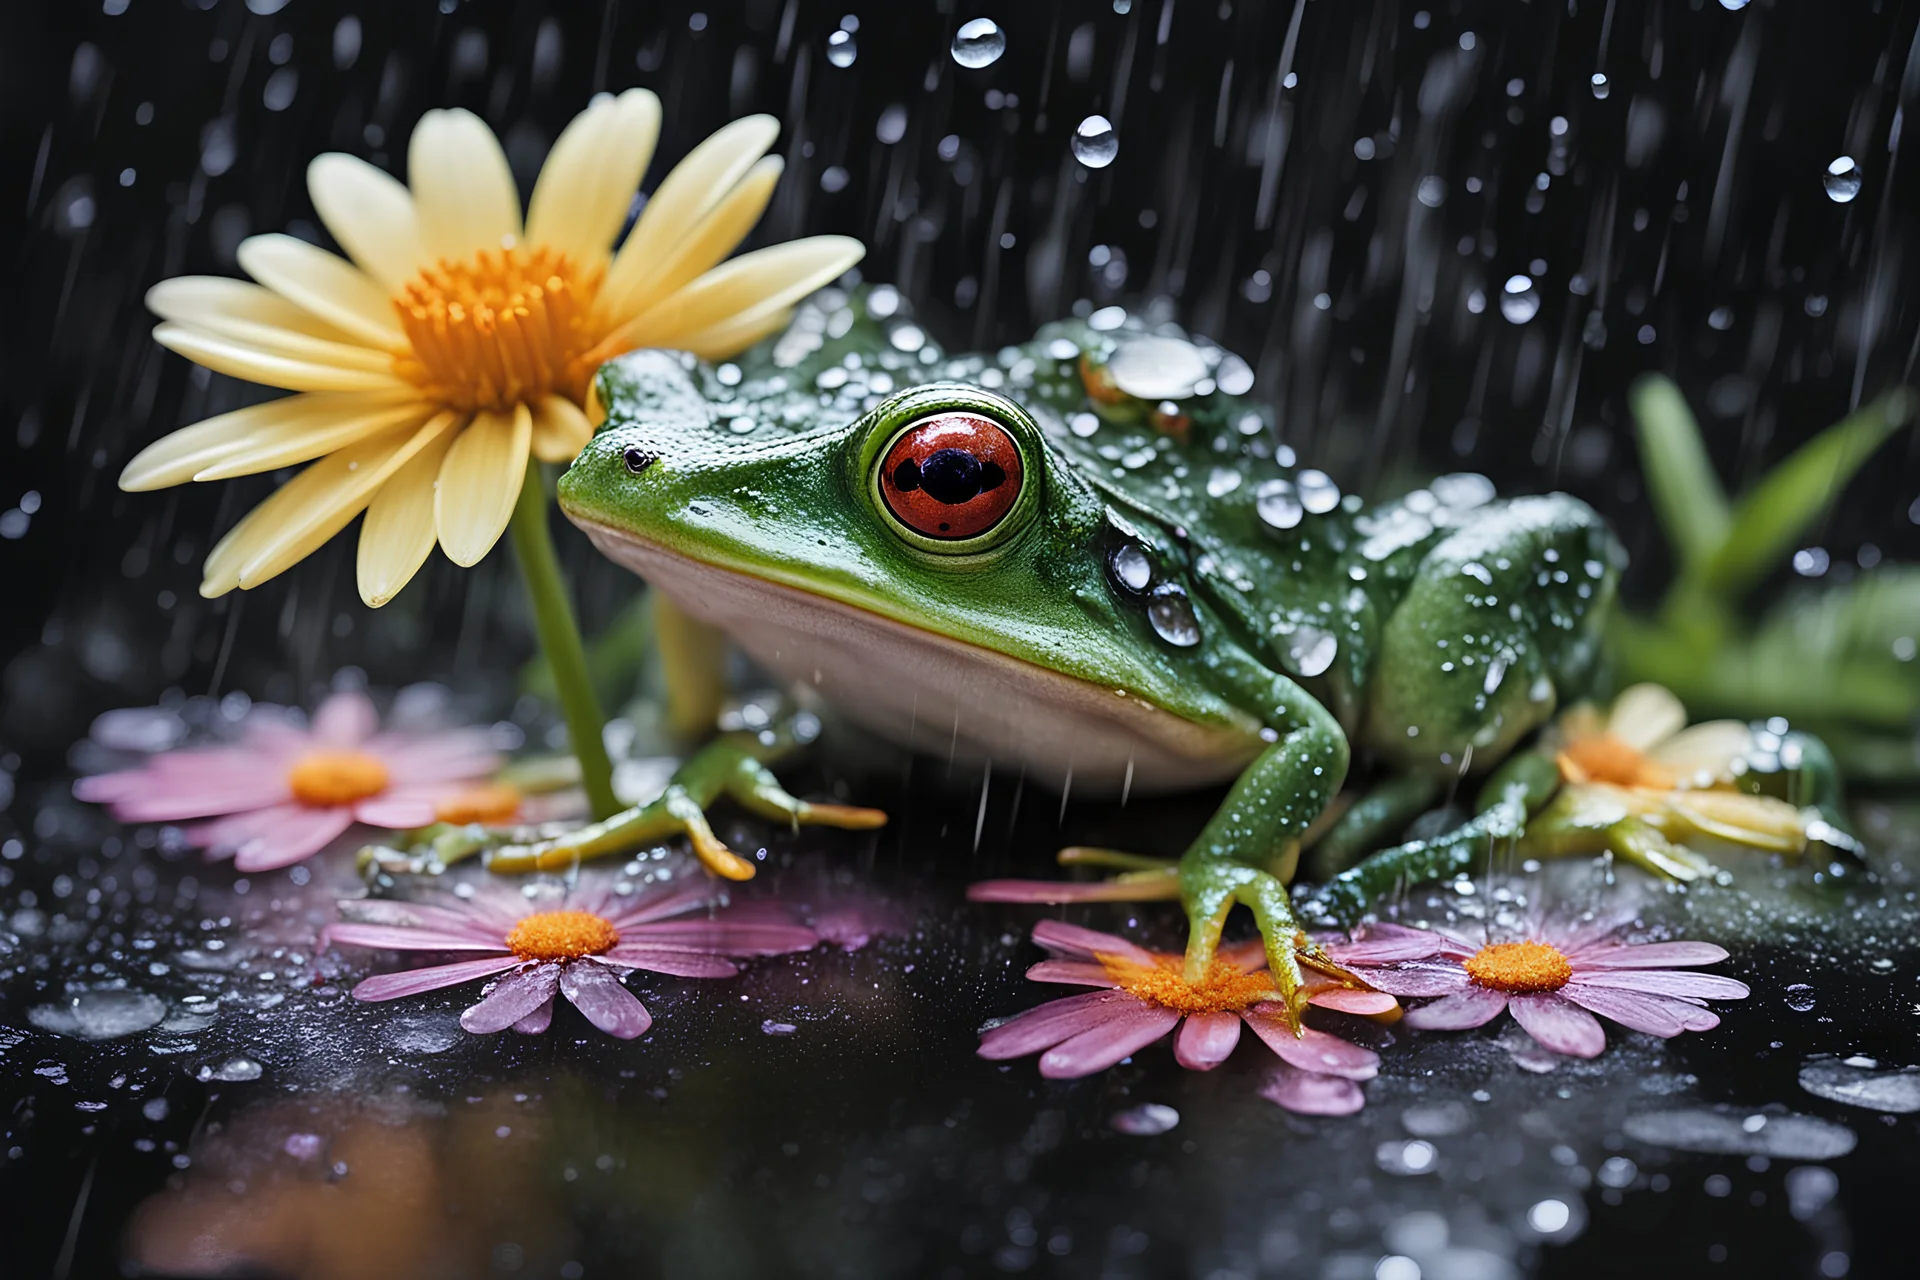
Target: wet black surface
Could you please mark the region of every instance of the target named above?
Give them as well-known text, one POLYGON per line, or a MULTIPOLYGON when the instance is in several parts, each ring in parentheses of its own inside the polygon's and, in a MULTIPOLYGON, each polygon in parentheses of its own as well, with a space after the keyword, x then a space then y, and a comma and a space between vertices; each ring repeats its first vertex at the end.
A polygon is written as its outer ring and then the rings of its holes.
MULTIPOLYGON (((296 1275, 943 1274, 1428 1276, 1905 1274, 1916 1120, 1808 1094, 1798 1076, 1819 1054, 1914 1066, 1919 983, 1903 849, 1915 827, 1896 797, 1864 815, 1885 882, 1809 910, 1789 869, 1742 868, 1745 890, 1650 898, 1649 912, 1726 943, 1756 993, 1711 1033, 1665 1045, 1626 1036, 1595 1064, 1538 1074, 1516 1065, 1499 1032, 1393 1039, 1364 1113, 1345 1121, 1292 1118, 1254 1096, 1264 1064, 1251 1044, 1214 1075, 1179 1072, 1164 1049, 1070 1086, 973 1058, 974 1028, 1043 998, 1020 979, 1032 911, 962 905, 968 879, 1039 872, 1063 839, 1178 848, 1207 799, 1070 811, 997 777, 976 852, 979 783, 924 761, 904 780, 819 766, 898 819, 880 838, 769 835, 768 891, 812 901, 875 894, 908 929, 861 951, 763 963, 731 985, 636 979, 660 1022, 637 1044, 608 1043, 564 1011, 543 1039, 461 1040, 451 996, 371 1010, 314 977, 303 921, 328 884, 200 869, 66 799, 69 749, 100 710, 211 690, 299 703, 349 663, 386 688, 429 677, 457 687, 465 714, 545 728, 514 687, 531 642, 504 556, 465 574, 441 562, 379 614, 358 606, 340 544, 244 600, 200 601, 198 561, 266 480, 129 497, 111 486, 126 457, 164 430, 253 397, 154 348, 138 295, 166 274, 229 271, 241 235, 314 222, 297 178, 310 154, 336 147, 390 162, 427 106, 470 105, 503 134, 523 176, 593 89, 648 84, 667 108, 657 180, 700 136, 749 109, 779 113, 789 171, 760 237, 839 230, 868 240, 870 278, 895 280, 949 347, 1008 340, 1074 305, 1175 295, 1180 316, 1248 356, 1296 448, 1352 488, 1468 465, 1515 489, 1568 486, 1610 514, 1637 558, 1630 593, 1648 595, 1664 572, 1623 427, 1628 377, 1666 368, 1696 401, 1724 474, 1741 481, 1858 401, 1908 376, 1915 342, 1912 167, 1894 121, 1914 108, 1913 7, 1695 3, 1566 5, 1100 4, 1008 8, 1008 54, 988 70, 960 70, 946 54, 952 17, 918 7, 791 4, 693 5, 354 7, 306 0, 11 4, 0 18, 0 159, 28 217, 9 253, 0 497, 0 664, 0 966, 0 1272, 29 1276, 233 1268, 296 1275), (1700 1119, 1628 1119, 1701 1107, 1842 1126, 1858 1143, 1848 1155, 1690 1154, 1628 1132, 1699 1136, 1700 1119), (115 983, 155 996, 178 1025, 95 1043, 44 1029, 30 1012, 115 983), (1067 151, 1072 126, 1097 110, 1117 124, 1116 163, 1088 172, 1067 151), (1181 1113, 1164 1135, 1121 1136, 1109 1118, 1147 1101, 1181 1113), (1521 323, 1500 314, 1503 282, 1533 276, 1539 309, 1521 323), (280 941, 254 942, 244 921, 279 902, 298 906, 280 941), (849 10, 859 17, 854 64, 833 67, 823 45, 849 10), (1858 195, 1836 202, 1821 177, 1844 154, 1862 170, 1858 195), (875 141, 894 105, 906 109, 897 143, 875 141), (1408 1172, 1406 1143, 1430 1143, 1423 1172, 1408 1172)), ((1820 536, 1839 575, 1874 551, 1914 556, 1912 434, 1856 484, 1820 536)), ((636 587, 574 538, 565 547, 590 628, 611 617, 636 587)))

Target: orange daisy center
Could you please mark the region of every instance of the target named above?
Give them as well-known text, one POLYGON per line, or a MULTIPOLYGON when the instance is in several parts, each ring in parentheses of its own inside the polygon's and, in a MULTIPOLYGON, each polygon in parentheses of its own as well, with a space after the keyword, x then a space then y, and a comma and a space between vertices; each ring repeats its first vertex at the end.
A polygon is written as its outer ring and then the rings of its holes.
POLYGON ((436 402, 467 410, 505 410, 555 393, 581 403, 592 368, 586 358, 596 339, 589 317, 604 271, 584 271, 555 249, 517 246, 495 251, 483 250, 466 262, 441 261, 424 269, 393 298, 411 350, 396 358, 396 370, 436 402))
POLYGON ((506 784, 488 783, 467 789, 441 802, 436 809, 436 817, 443 822, 456 825, 481 824, 502 824, 510 821, 518 812, 522 797, 516 788, 506 784))
POLYGON ((1187 981, 1181 956, 1156 956, 1150 965, 1117 956, 1098 955, 1098 962, 1117 986, 1133 994, 1184 1014, 1241 1011, 1264 1000, 1274 999, 1276 991, 1267 971, 1249 973, 1221 959, 1214 960, 1205 977, 1197 983, 1187 981))
POLYGON ((1558 990, 1572 978, 1573 972, 1570 960, 1552 944, 1530 941, 1489 944, 1465 961, 1464 967, 1471 978, 1480 985, 1509 993, 1544 992, 1558 990))
POLYGON ((559 961, 603 954, 619 943, 619 934, 611 922, 597 914, 575 910, 562 910, 532 914, 521 919, 507 935, 506 947, 524 961, 559 961))
POLYGON ((378 794, 387 788, 390 778, 385 762, 367 753, 347 751, 313 752, 299 760, 288 773, 288 785, 295 799, 305 805, 323 807, 349 804, 378 794))
POLYGON ((1576 783, 1601 782, 1626 787, 1670 789, 1677 780, 1672 771, 1648 758, 1643 752, 1610 733, 1600 733, 1581 737, 1567 744, 1558 757, 1561 773, 1567 781, 1576 783))

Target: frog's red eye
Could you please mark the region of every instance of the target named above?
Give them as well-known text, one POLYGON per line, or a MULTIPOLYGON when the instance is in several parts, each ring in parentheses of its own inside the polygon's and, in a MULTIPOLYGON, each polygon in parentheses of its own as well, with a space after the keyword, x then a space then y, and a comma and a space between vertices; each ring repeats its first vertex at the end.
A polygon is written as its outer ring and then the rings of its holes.
POLYGON ((962 541, 992 529, 1014 506, 1024 478, 1019 449, 1006 429, 988 418, 973 413, 951 412, 924 419, 900 435, 882 460, 879 481, 883 498, 895 519, 926 538, 962 541))

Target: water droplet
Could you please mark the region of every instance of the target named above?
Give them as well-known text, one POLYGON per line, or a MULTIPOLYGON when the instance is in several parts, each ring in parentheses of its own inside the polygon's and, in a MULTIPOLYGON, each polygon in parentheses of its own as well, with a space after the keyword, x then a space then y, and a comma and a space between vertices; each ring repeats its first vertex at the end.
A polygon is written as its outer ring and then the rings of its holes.
POLYGON ((794 1034, 797 1030, 796 1025, 767 1018, 761 1025, 761 1030, 764 1034, 774 1036, 785 1036, 794 1034))
POLYGON ((829 37, 827 42, 826 57, 833 66, 844 68, 853 65, 857 57, 857 47, 853 34, 845 30, 835 30, 829 37))
POLYGON ((1215 371, 1215 379, 1218 391, 1230 395, 1242 395, 1251 390, 1255 379, 1253 371, 1246 361, 1237 355, 1226 354, 1215 371))
POLYGON ((1504 285, 1500 305, 1502 315, 1512 323, 1523 324, 1531 320, 1538 313, 1540 306, 1540 297, 1531 278, 1524 274, 1517 274, 1508 278, 1504 285))
POLYGON ((1160 638, 1177 647, 1191 647, 1200 643, 1201 633, 1190 602, 1185 591, 1177 585, 1168 583, 1155 590, 1148 607, 1149 622, 1160 638))
POLYGON ((1823 181, 1825 189, 1830 199, 1837 203, 1849 203, 1858 196, 1863 184, 1863 174, 1851 156, 1841 155, 1828 164, 1823 181))
POLYGON ((1745 8, 1750 2, 1750 0, 1719 0, 1721 7, 1728 11, 1737 11, 1745 8))
POLYGON ((1145 549, 1136 543, 1129 541, 1122 543, 1114 549, 1109 558, 1109 568, 1117 584, 1126 590, 1135 593, 1144 593, 1152 582, 1152 562, 1145 549))
POLYGON ((1076 129, 1071 142, 1071 149, 1076 158, 1086 167, 1097 169, 1110 165, 1118 155, 1117 135, 1110 121, 1103 116, 1093 115, 1085 118, 1076 129))
POLYGON ((1427 175, 1421 179, 1416 189, 1416 197, 1421 204, 1429 208, 1439 208, 1444 202, 1446 190, 1444 179, 1434 175, 1427 175))
POLYGON ((1386 1172, 1403 1175, 1417 1175, 1431 1172, 1437 1159, 1437 1152, 1433 1144, 1420 1138, 1404 1141, 1392 1141, 1380 1144, 1376 1149, 1376 1163, 1386 1172))
POLYGON ((1092 413, 1082 412, 1071 416, 1068 421, 1068 428, 1074 436, 1084 439, 1093 436, 1099 429, 1100 419, 1092 413))
POLYGON ((203 1067, 199 1078, 231 1082, 251 1081, 261 1077, 263 1069, 260 1063, 243 1056, 236 1056, 221 1063, 218 1067, 210 1069, 203 1067))
POLYGON ((1590 81, 1592 93, 1595 98, 1603 100, 1609 96, 1611 89, 1608 77, 1603 73, 1596 72, 1591 76, 1590 81))
POLYGON ((1150 1136, 1168 1132, 1178 1125, 1180 1117, 1178 1111, 1170 1106, 1149 1103, 1118 1112, 1110 1118, 1110 1125, 1119 1132, 1132 1136, 1150 1136))
POLYGON ((953 60, 965 68, 976 69, 990 65, 999 59, 1006 50, 1006 35, 996 22, 987 18, 977 18, 964 23, 956 32, 951 48, 953 60))
POLYGON ((1264 522, 1277 529, 1288 529, 1297 526, 1303 518, 1304 510, 1291 481, 1283 479, 1272 479, 1262 483, 1256 490, 1256 511, 1264 522))
POLYGON ((1340 503, 1341 493, 1334 481, 1321 470, 1309 469, 1298 472, 1296 483, 1300 502, 1306 511, 1313 514, 1325 514, 1335 509, 1340 503))
POLYGON ((1206 491, 1210 497, 1218 498, 1223 497, 1239 488, 1244 480, 1241 473, 1230 468, 1216 467, 1211 470, 1206 485, 1206 491))
POLYGON ((79 992, 64 1003, 39 1006, 29 1009, 28 1018, 35 1026, 52 1033, 90 1040, 106 1040, 130 1035, 155 1026, 165 1017, 167 1007, 163 1000, 149 993, 126 989, 105 989, 79 992))
POLYGON ((1332 635, 1313 626, 1301 626, 1288 638, 1287 661, 1290 668, 1303 677, 1315 677, 1325 673, 1332 665, 1338 653, 1338 640, 1332 635))
POLYGON ((1197 346, 1181 339, 1164 337, 1143 337, 1125 341, 1116 348, 1107 365, 1107 372, 1119 389, 1130 396, 1151 401, 1184 399, 1193 395, 1197 384, 1208 375, 1207 361, 1197 346))
POLYGON ((1815 996, 1812 986, 1803 983, 1789 984, 1785 990, 1784 1001, 1788 1008, 1796 1012, 1809 1012, 1815 1007, 1815 996))
POLYGON ((1529 1227, 1538 1234, 1553 1235, 1563 1230, 1569 1225, 1572 1215, 1568 1204, 1562 1200, 1549 1198, 1536 1203, 1529 1209, 1527 1217, 1529 1227))
POLYGON ((1474 473, 1451 473, 1437 478, 1428 486, 1433 495, 1445 506, 1458 509, 1478 507, 1492 500, 1496 491, 1492 482, 1484 476, 1474 473))
POLYGON ((1850 1058, 1846 1061, 1816 1060, 1802 1067, 1798 1078, 1802 1089, 1825 1099, 1881 1112, 1902 1114, 1920 1112, 1920 1068, 1880 1071, 1873 1068, 1856 1066, 1850 1058))

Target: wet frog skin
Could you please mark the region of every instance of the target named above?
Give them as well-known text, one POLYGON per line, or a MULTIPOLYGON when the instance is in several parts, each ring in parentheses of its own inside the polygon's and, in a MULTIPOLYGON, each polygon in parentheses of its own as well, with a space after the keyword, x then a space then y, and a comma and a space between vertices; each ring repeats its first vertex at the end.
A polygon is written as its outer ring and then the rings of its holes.
MULTIPOLYGON (((786 334, 717 367, 671 352, 636 352, 605 367, 595 388, 607 419, 559 485, 563 510, 609 553, 689 612, 722 628, 774 673, 812 688, 847 716, 907 746, 1012 769, 1075 794, 1137 795, 1233 781, 1227 797, 1179 862, 1178 892, 1190 921, 1189 972, 1204 974, 1234 904, 1253 911, 1280 989, 1293 996, 1301 962, 1315 963, 1285 888, 1311 826, 1318 869, 1335 874, 1316 899, 1316 914, 1347 919, 1393 881, 1448 873, 1518 826, 1550 782, 1518 768, 1496 779, 1480 817, 1442 839, 1389 850, 1340 872, 1345 858, 1380 844, 1461 779, 1485 774, 1589 679, 1623 554, 1591 509, 1565 494, 1499 499, 1483 477, 1457 474, 1372 508, 1294 458, 1236 356, 1127 321, 1104 328, 1073 320, 999 353, 949 358, 877 302, 830 293, 807 305, 786 334), (1329 826, 1326 816, 1358 752, 1380 781, 1329 826)), ((687 831, 715 871, 752 874, 706 832, 701 806, 723 793, 792 820, 871 826, 871 811, 805 806, 737 751, 706 751, 656 804, 545 845, 495 852, 495 867, 550 866, 687 831)))

